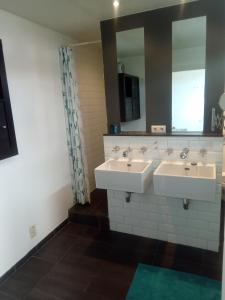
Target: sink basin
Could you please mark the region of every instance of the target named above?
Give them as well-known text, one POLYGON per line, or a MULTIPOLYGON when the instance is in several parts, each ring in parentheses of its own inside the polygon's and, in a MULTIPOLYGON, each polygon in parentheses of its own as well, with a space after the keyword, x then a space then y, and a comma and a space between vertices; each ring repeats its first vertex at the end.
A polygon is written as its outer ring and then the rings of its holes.
POLYGON ((158 167, 155 171, 153 176, 154 190, 155 194, 171 197, 191 199, 207 201, 214 201, 216 192, 216 168, 215 164, 203 165, 199 163, 195 166, 189 163, 175 162, 169 162, 163 161, 158 167))
POLYGON ((145 192, 149 184, 152 179, 152 175, 153 171, 152 161, 148 161, 146 162, 142 161, 138 161, 132 160, 133 161, 123 160, 116 160, 110 159, 95 169, 95 174, 96 184, 97 188, 130 192, 141 193, 145 192))

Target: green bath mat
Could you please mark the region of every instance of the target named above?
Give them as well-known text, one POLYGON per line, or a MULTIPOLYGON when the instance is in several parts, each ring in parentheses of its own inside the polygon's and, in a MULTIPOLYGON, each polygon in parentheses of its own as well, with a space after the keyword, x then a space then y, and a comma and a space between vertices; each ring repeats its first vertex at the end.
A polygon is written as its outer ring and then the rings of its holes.
POLYGON ((180 272, 168 269, 161 268, 147 265, 139 264, 127 295, 126 300, 187 300, 221 300, 221 290, 222 286, 221 282, 204 277, 188 273, 180 272))

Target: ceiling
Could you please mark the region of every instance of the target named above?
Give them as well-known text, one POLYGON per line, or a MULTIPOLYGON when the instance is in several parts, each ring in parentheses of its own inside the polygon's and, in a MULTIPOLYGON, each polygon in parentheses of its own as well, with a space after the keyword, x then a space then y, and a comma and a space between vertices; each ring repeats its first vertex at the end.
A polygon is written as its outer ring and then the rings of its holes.
POLYGON ((197 0, 120 0, 120 6, 116 14, 112 4, 112 0, 0 0, 0 8, 17 15, 47 27, 74 38, 79 42, 95 40, 100 38, 100 34, 99 21, 115 17, 117 15, 120 16, 158 8, 188 2, 195 1, 197 0))

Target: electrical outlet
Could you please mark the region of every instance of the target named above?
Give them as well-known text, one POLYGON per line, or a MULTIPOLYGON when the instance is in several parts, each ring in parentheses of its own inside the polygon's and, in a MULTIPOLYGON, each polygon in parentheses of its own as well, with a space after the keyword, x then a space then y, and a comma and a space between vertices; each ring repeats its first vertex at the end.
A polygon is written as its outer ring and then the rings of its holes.
POLYGON ((36 225, 33 225, 29 227, 29 234, 31 239, 34 239, 32 238, 36 237, 37 233, 36 229, 36 225))
POLYGON ((151 132, 154 133, 161 134, 165 134, 166 132, 166 125, 152 125, 151 128, 151 132))

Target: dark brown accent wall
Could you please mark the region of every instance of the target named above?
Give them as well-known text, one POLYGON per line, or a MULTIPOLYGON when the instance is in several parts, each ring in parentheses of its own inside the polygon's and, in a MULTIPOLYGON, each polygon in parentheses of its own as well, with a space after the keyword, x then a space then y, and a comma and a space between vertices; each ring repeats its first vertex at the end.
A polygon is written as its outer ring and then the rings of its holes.
POLYGON ((120 122, 118 85, 117 64, 116 32, 140 27, 144 27, 145 33, 145 65, 146 87, 146 121, 147 131, 149 131, 151 125, 164 124, 167 126, 167 132, 171 132, 172 116, 172 22, 179 20, 203 16, 207 16, 206 71, 205 102, 204 121, 204 133, 211 133, 211 113, 212 107, 216 107, 219 113, 218 102, 219 98, 224 90, 225 74, 225 0, 200 0, 193 2, 176 6, 159 9, 104 21, 101 22, 101 26, 104 68, 106 97, 107 107, 108 125, 120 122))

